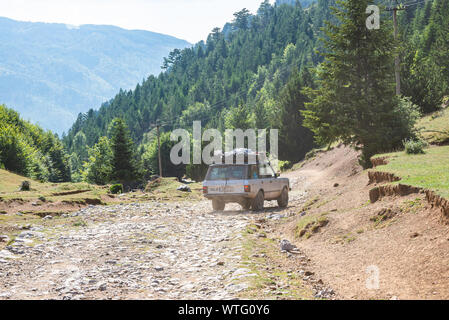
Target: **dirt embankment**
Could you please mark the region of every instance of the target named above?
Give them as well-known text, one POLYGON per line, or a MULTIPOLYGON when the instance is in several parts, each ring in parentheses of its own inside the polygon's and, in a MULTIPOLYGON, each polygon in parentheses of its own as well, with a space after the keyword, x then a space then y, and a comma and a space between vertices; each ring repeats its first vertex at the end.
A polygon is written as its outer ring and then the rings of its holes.
MULTIPOLYGON (((402 184, 388 184, 377 186, 369 190, 369 197, 372 204, 384 197, 393 196, 399 196, 403 197, 412 194, 425 194, 428 202, 432 207, 441 212, 441 221, 444 223, 449 224, 449 201, 435 193, 434 191, 408 185, 402 184)), ((372 170, 368 172, 369 185, 376 184, 396 182, 401 181, 401 178, 391 173, 372 170)), ((388 163, 387 158, 377 158, 372 160, 376 165, 374 166, 384 165, 388 163)))
POLYGON ((426 198, 429 203, 433 208, 437 208, 441 211, 442 215, 442 221, 447 224, 449 224, 449 201, 446 199, 438 195, 434 192, 429 190, 425 190, 426 198))
POLYGON ((379 186, 374 188, 369 191, 369 195, 371 203, 374 203, 380 199, 384 197, 391 196, 399 196, 403 197, 412 194, 423 193, 421 189, 416 187, 409 186, 409 185, 398 184, 396 185, 385 185, 379 186))
MULTIPOLYGON (((393 175, 374 174, 370 176, 358 166, 356 151, 340 146, 331 151, 318 155, 299 170, 285 175, 290 178, 306 182, 295 187, 304 189, 308 199, 296 216, 278 224, 275 228, 280 237, 286 237, 301 249, 310 258, 315 274, 332 287, 340 297, 348 299, 449 299, 449 248, 448 225, 442 223, 440 209, 449 207, 447 201, 430 192, 424 192, 418 188, 397 184, 373 187, 373 183, 380 183, 398 181, 393 175), (299 236, 306 225, 317 221, 326 221, 325 225, 315 232, 311 232, 306 236, 299 236)), ((448 217, 449 210, 444 209, 443 216, 448 217)))
POLYGON ((368 171, 369 184, 381 183, 386 182, 394 182, 399 181, 402 179, 398 177, 391 173, 386 172, 374 171, 368 171))
POLYGON ((371 161, 373 165, 373 167, 375 167, 388 164, 388 158, 386 157, 377 157, 379 158, 375 158, 371 159, 371 161))

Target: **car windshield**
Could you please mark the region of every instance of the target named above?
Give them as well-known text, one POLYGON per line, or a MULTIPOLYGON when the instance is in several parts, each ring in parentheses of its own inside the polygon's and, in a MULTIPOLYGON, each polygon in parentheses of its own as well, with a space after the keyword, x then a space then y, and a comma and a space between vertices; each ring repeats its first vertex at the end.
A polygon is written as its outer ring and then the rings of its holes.
POLYGON ((209 172, 208 179, 206 180, 238 180, 245 179, 246 175, 246 166, 218 166, 216 167, 212 167, 209 172))

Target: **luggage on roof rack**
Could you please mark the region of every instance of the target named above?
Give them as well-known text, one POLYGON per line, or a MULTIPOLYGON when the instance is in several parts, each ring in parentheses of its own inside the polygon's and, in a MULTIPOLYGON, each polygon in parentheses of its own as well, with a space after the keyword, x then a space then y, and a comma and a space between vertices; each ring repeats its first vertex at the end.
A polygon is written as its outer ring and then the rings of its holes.
POLYGON ((220 150, 215 152, 215 156, 220 156, 222 160, 222 163, 243 164, 245 164, 268 163, 266 155, 267 154, 255 152, 253 150, 245 148, 236 149, 224 153, 220 150))

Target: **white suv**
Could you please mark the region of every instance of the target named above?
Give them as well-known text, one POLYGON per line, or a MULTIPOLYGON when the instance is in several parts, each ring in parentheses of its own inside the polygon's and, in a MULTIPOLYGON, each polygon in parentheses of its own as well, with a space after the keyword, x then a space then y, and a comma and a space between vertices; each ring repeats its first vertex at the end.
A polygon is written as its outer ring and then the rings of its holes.
POLYGON ((245 211, 251 209, 255 211, 263 210, 265 200, 277 200, 279 207, 287 207, 289 199, 290 184, 288 178, 279 178, 279 175, 274 172, 269 162, 253 164, 215 164, 210 166, 203 184, 203 193, 206 198, 212 200, 213 209, 217 211, 224 210, 226 203, 239 203, 245 211))

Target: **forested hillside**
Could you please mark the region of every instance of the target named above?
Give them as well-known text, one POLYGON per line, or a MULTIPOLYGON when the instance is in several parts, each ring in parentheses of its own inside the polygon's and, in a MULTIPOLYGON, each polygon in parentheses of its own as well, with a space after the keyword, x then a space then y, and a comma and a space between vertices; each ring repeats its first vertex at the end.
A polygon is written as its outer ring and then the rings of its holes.
POLYGON ((103 102, 114 96, 120 88, 129 89, 134 88, 137 83, 150 74, 159 74, 163 57, 175 48, 184 48, 191 45, 186 41, 149 31, 127 30, 112 26, 85 25, 76 27, 63 24, 22 22, 0 17, 0 102, 18 111, 25 118, 59 134, 69 129, 80 112, 85 112, 92 108, 97 108, 103 102))
POLYGON ((69 159, 65 152, 61 142, 51 131, 45 131, 40 127, 22 119, 17 112, 0 104, 0 169, 5 169, 40 181, 63 182, 70 181, 71 177, 69 159))
POLYGON ((420 2, 418 5, 407 8, 401 13, 399 23, 403 40, 402 67, 401 73, 402 75, 403 89, 402 94, 411 98, 413 102, 419 106, 424 113, 428 113, 439 109, 445 96, 449 95, 449 0, 428 0, 420 2))
MULTIPOLYGON (((108 126, 113 118, 122 117, 129 126, 133 140, 140 143, 145 133, 150 130, 150 124, 159 119, 167 125, 164 129, 168 131, 175 127, 191 127, 193 120, 202 120, 204 126, 219 128, 234 127, 283 128, 283 116, 290 120, 291 116, 280 112, 278 96, 288 80, 295 81, 300 72, 320 62, 320 57, 315 51, 318 45, 318 37, 323 21, 330 18, 330 2, 320 1, 318 5, 305 12, 301 6, 281 5, 275 8, 266 1, 259 8, 257 15, 253 16, 245 10, 236 13, 232 26, 232 32, 227 35, 218 28, 213 29, 206 42, 197 43, 193 48, 173 51, 165 61, 167 71, 158 77, 151 76, 132 91, 122 91, 112 100, 106 103, 97 111, 91 110, 86 114, 81 114, 64 140, 68 150, 74 152, 74 141, 91 146, 96 143, 101 136, 106 135, 108 126)), ((296 154, 283 157, 293 160, 298 160, 312 147, 312 139, 310 133, 296 142, 301 146, 296 154)), ((302 132, 299 119, 295 119, 294 130, 302 132)))
POLYGON ((314 2, 316 1, 314 0, 276 0, 275 3, 275 4, 279 6, 280 5, 284 4, 295 5, 296 2, 299 1, 301 5, 305 8, 314 2))
MULTIPOLYGON (((365 8, 372 1, 334 1, 319 0, 305 10, 298 1, 294 4, 270 5, 268 1, 262 3, 256 15, 252 15, 245 9, 235 13, 235 19, 222 30, 214 28, 206 41, 187 49, 172 51, 163 64, 166 71, 157 77, 151 76, 132 91, 120 91, 116 97, 95 110, 80 115, 63 141, 71 156, 73 173, 79 172, 87 158, 88 150, 98 142, 101 136, 108 136, 108 129, 113 118, 121 117, 129 128, 131 137, 137 146, 135 151, 146 172, 157 172, 154 136, 150 124, 160 120, 166 133, 175 128, 191 128, 193 120, 201 120, 204 128, 280 128, 280 160, 300 161, 315 144, 339 139, 363 146, 362 136, 369 137, 371 150, 367 147, 365 156, 381 151, 378 147, 397 148, 401 138, 409 136, 408 129, 416 116, 417 107, 423 114, 438 109, 448 90, 447 60, 448 48, 448 0, 415 2, 399 13, 400 41, 394 41, 390 11, 383 11, 380 31, 371 32, 365 28, 365 8), (346 52, 356 63, 369 61, 382 67, 370 69, 375 77, 376 86, 363 101, 356 98, 366 89, 351 87, 351 80, 344 77, 344 68, 339 71, 340 80, 331 73, 319 73, 326 64, 314 69, 327 57, 331 65, 339 62, 325 52, 335 50, 342 38, 354 43, 353 52, 346 52), (329 127, 329 121, 338 121, 332 109, 324 110, 325 114, 318 115, 319 110, 310 107, 307 122, 303 124, 306 106, 312 102, 320 106, 312 90, 322 90, 324 80, 336 88, 334 94, 342 94, 342 87, 352 91, 354 109, 344 107, 339 115, 350 122, 339 122, 341 126, 361 124, 359 117, 371 117, 370 113, 380 115, 367 122, 368 127, 344 132, 340 130, 328 131, 324 139, 319 129, 329 127), (325 24, 326 20, 339 25, 337 17, 331 9, 335 5, 343 11, 354 9, 357 25, 351 26, 353 34, 325 24), (390 92, 394 85, 393 64, 395 52, 400 52, 402 60, 402 94, 410 99, 399 100, 390 92), (366 128, 376 127, 378 121, 385 123, 386 117, 402 131, 398 134, 391 132, 395 141, 382 139, 366 128), (334 32, 339 33, 327 48, 321 38, 331 38, 334 32), (383 51, 376 42, 368 43, 371 39, 389 47, 383 51), (342 9, 347 3, 350 9, 342 9), (383 106, 387 112, 377 109, 383 106), (377 104, 378 99, 385 100, 377 104), (321 30, 327 28, 326 34, 321 30), (391 44, 383 38, 391 40, 391 44)), ((169 136, 162 134, 163 150, 169 150, 169 136)), ((370 76, 364 77, 355 73, 353 81, 371 81, 370 76)), ((164 171, 174 174, 174 169, 164 160, 164 171)), ((365 159, 365 165, 369 165, 369 159, 365 159)))

